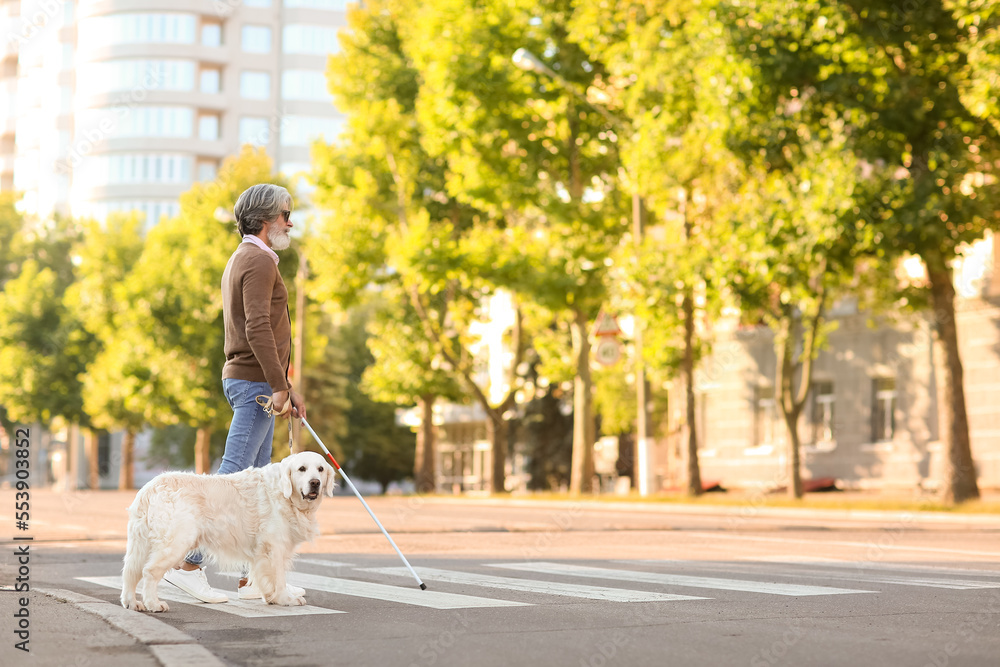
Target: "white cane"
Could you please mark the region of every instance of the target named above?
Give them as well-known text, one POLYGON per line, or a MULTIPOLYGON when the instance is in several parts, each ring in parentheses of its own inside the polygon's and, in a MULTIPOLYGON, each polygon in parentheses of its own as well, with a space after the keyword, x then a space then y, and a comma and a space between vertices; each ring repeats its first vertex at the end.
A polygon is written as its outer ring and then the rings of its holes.
POLYGON ((416 580, 421 590, 426 590, 426 586, 411 566, 394 541, 370 508, 350 479, 334 458, 328 449, 307 421, 302 417, 301 422, 308 430, 323 450, 337 471, 341 474, 348 485, 361 502, 371 517, 378 526, 407 568, 416 580))

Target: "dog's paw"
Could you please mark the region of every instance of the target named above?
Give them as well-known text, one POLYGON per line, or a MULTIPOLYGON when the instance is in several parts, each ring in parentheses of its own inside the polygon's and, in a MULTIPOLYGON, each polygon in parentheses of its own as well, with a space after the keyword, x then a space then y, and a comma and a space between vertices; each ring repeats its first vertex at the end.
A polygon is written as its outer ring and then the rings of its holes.
POLYGON ((146 607, 142 602, 135 600, 130 603, 123 600, 122 602, 122 606, 127 609, 142 612, 146 611, 146 607))
POLYGON ((301 606, 306 604, 306 599, 302 596, 293 596, 286 593, 275 597, 270 603, 281 606, 301 606))
POLYGON ((166 603, 161 601, 157 601, 156 603, 152 603, 148 605, 147 611, 156 613, 169 611, 169 607, 166 603))

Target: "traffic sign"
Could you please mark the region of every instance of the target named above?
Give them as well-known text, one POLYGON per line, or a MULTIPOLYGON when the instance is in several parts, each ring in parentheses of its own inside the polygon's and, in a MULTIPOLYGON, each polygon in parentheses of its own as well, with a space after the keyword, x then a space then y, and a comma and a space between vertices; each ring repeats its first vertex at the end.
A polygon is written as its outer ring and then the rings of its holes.
POLYGON ((620 336, 622 332, 615 317, 608 314, 602 310, 598 316, 594 326, 593 335, 598 336, 620 336))
POLYGON ((606 336, 600 339, 595 348, 594 355, 597 361, 603 365, 607 366, 611 366, 615 364, 620 360, 622 353, 622 345, 616 337, 606 336))

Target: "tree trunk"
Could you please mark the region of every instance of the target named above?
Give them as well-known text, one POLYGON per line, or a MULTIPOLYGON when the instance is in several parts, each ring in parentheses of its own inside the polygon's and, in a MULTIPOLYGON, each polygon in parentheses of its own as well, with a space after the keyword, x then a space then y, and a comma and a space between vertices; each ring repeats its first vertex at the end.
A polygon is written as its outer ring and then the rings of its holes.
POLYGON ((128 490, 134 488, 134 452, 135 432, 128 428, 123 435, 121 446, 120 458, 119 481, 118 490, 128 490))
POLYGON ((508 424, 498 412, 493 410, 488 414, 487 423, 487 433, 492 446, 492 461, 491 492, 497 494, 506 492, 505 479, 506 456, 508 443, 508 424))
POLYGON ((572 326, 574 351, 576 356, 576 374, 574 380, 574 423, 570 489, 571 493, 589 493, 593 492, 594 461, 593 454, 595 426, 592 410, 592 383, 590 365, 590 343, 588 337, 588 318, 584 312, 576 311, 575 320, 572 326))
POLYGON ((422 395, 418 402, 421 413, 421 426, 416 439, 416 452, 414 464, 414 475, 417 493, 432 493, 436 490, 435 451, 435 439, 433 419, 433 407, 437 397, 433 394, 422 395))
POLYGON ((211 459, 209 450, 210 442, 211 428, 203 427, 197 430, 194 456, 195 460, 195 472, 198 474, 206 474, 210 471, 211 463, 211 459))
POLYGON ((79 477, 80 472, 79 447, 79 443, 80 429, 78 424, 74 422, 69 426, 65 468, 66 482, 64 491, 73 491, 78 490, 80 486, 79 477))
POLYGON ((688 428, 688 448, 687 452, 688 482, 688 495, 697 496, 703 493, 698 455, 698 442, 697 437, 695 396, 693 383, 694 361, 694 311, 693 296, 690 289, 685 292, 682 304, 684 320, 684 353, 682 365, 682 374, 685 387, 686 405, 686 417, 688 428))
POLYGON ((85 448, 88 465, 88 487, 91 491, 100 489, 99 468, 99 437, 97 431, 93 429, 88 429, 85 438, 85 448))
POLYGON ((819 336, 827 295, 827 287, 821 278, 827 267, 824 261, 820 275, 820 284, 816 295, 815 311, 805 325, 790 307, 784 312, 782 328, 776 339, 778 362, 777 399, 781 409, 789 436, 788 491, 791 497, 798 499, 804 494, 801 475, 801 445, 798 430, 798 422, 804 408, 811 386, 814 359, 817 352, 819 336), (800 359, 796 359, 795 354, 800 336, 802 337, 802 353, 800 359), (795 375, 799 371, 799 387, 794 387, 795 375))
POLYGON ((778 373, 776 398, 779 404, 789 438, 787 472, 787 488, 789 496, 796 499, 803 498, 803 489, 801 475, 801 454, 799 436, 797 429, 801 406, 795 402, 793 385, 795 369, 794 353, 796 345, 795 326, 790 320, 790 315, 785 318, 784 326, 777 339, 778 351, 778 373))
POLYGON ((954 303, 955 295, 951 271, 942 257, 926 257, 938 335, 938 341, 945 363, 943 412, 946 467, 943 494, 945 502, 956 503, 980 497, 975 466, 972 457, 963 380, 963 367, 959 352, 954 303))

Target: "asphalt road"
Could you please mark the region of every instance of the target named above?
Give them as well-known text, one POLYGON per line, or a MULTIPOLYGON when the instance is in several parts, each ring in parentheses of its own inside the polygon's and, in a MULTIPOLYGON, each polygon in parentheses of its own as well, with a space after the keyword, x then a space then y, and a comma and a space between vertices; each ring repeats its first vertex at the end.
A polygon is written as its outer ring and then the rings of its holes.
MULTIPOLYGON (((205 606, 162 582, 171 611, 156 616, 125 612, 189 637, 188 644, 170 646, 169 640, 140 640, 81 610, 115 614, 124 537, 124 511, 131 493, 35 496, 31 572, 32 588, 81 594, 100 601, 73 605, 34 593, 33 660, 11 649, 15 640, 8 627, 15 594, 0 592, 4 624, 0 661, 4 665, 212 664, 207 659, 171 660, 166 649, 197 650, 228 665, 484 665, 591 665, 785 665, 1000 666, 1000 517, 765 510, 752 505, 728 508, 374 498, 369 503, 429 587, 422 592, 354 497, 327 499, 321 511, 322 538, 302 548, 293 580, 307 589, 308 607, 281 608, 250 600, 205 606)), ((10 583, 16 570, 12 545, 4 545, 0 583, 10 583)), ((234 577, 209 569, 209 580, 220 589, 235 591, 234 577)))

